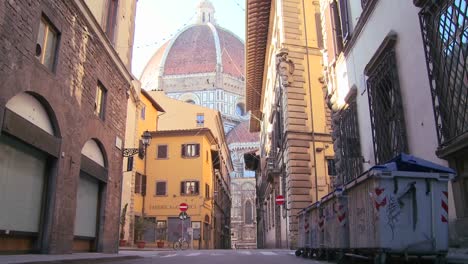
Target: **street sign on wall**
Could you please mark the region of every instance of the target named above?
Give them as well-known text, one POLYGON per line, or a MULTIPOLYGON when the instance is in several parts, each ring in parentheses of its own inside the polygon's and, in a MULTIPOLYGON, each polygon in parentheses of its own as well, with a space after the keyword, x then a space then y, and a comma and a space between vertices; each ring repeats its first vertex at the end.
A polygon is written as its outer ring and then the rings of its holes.
POLYGON ((278 195, 275 200, 277 205, 283 205, 285 201, 284 196, 280 195, 278 195))
POLYGON ((184 212, 187 211, 188 207, 189 206, 185 203, 181 203, 179 206, 180 211, 184 212))

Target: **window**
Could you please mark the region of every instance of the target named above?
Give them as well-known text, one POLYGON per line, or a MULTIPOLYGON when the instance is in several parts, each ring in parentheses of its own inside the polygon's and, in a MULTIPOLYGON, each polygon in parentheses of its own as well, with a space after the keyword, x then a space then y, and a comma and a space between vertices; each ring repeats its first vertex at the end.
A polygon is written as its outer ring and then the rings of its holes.
POLYGON ((147 179, 145 175, 141 175, 140 173, 136 173, 135 178, 135 188, 134 192, 137 193, 138 193, 144 196, 146 195, 146 179, 147 179))
POLYGON ((253 212, 252 203, 249 201, 248 200, 245 204, 245 224, 252 224, 253 222, 253 212))
POLYGON ((95 103, 95 114, 102 120, 104 120, 105 112, 105 106, 106 94, 106 90, 104 86, 99 82, 97 86, 96 92, 95 103))
MULTIPOLYGON (((420 13, 421 29, 423 34, 424 48, 426 54, 432 99, 432 103, 434 110, 438 140, 441 147, 446 147, 450 150, 457 138, 461 139, 468 131, 468 116, 467 112, 468 96, 468 72, 466 71, 468 36, 468 13, 467 9, 468 3, 466 0, 459 0, 455 1, 443 1, 440 3, 433 1, 422 9, 420 13)), ((456 149, 466 145, 462 144, 455 147, 456 149)))
POLYGON ((54 65, 56 53, 56 50, 58 42, 58 32, 54 26, 44 17, 42 17, 39 26, 35 54, 40 63, 47 67, 50 71, 54 71, 54 65))
POLYGON ((339 0, 339 7, 341 22, 342 40, 346 42, 349 38, 350 36, 350 32, 349 13, 348 0, 339 0))
POLYGON ((143 107, 142 107, 140 115, 142 120, 145 120, 146 112, 146 107, 144 104, 143 107))
POLYGON ((199 113, 198 115, 197 113, 197 118, 196 123, 198 127, 203 127, 204 125, 204 115, 203 113, 199 113))
POLYGON ((127 162, 127 171, 132 171, 133 169, 133 156, 129 156, 131 157, 128 157, 127 162))
POLYGON ((333 176, 337 175, 336 174, 335 164, 335 160, 333 159, 327 159, 327 167, 328 175, 333 176))
MULTIPOLYGON (((357 105, 355 101, 355 94, 354 97, 346 109, 340 111, 339 115, 339 123, 337 127, 339 133, 340 147, 339 151, 335 152, 336 161, 339 161, 339 167, 337 168, 337 172, 340 182, 344 184, 358 177, 362 172, 362 158, 361 154, 359 133, 357 113, 357 105)), ((354 92, 358 89, 353 88, 354 92)))
POLYGON ((396 36, 390 35, 385 40, 374 56, 366 67, 365 72, 368 77, 367 84, 369 104, 375 159, 376 164, 382 164, 396 156, 400 153, 407 151, 407 146, 404 116, 403 117, 404 110, 401 99, 399 83, 394 47, 396 40, 396 36))
POLYGON ((159 181, 161 182, 156 182, 156 195, 159 196, 163 196, 167 195, 167 183, 165 182, 159 181))
POLYGON ((210 198, 210 186, 207 184, 205 184, 205 198, 208 199, 210 198))
POLYGON ((236 105, 236 115, 239 116, 243 116, 245 113, 244 109, 244 105, 240 103, 236 105))
POLYGON ((160 159, 167 159, 168 157, 168 146, 166 145, 158 145, 157 148, 157 158, 160 159))
POLYGON ((181 151, 182 153, 182 157, 198 157, 200 154, 200 144, 183 144, 182 147, 181 151))
POLYGON ((108 37, 112 44, 114 44, 115 40, 115 30, 117 22, 118 2, 118 0, 111 0, 109 1, 107 18, 106 29, 106 33, 108 37))
POLYGON ((181 183, 181 195, 198 195, 199 193, 199 182, 197 181, 184 181, 182 182, 181 183))

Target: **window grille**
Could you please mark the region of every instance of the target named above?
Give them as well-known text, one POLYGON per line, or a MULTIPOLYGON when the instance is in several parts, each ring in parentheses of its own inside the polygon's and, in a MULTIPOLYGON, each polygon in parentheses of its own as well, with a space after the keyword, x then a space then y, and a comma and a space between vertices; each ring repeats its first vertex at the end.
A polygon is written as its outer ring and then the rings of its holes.
POLYGON ((340 149, 340 162, 338 168, 338 173, 340 178, 340 182, 345 183, 358 177, 362 172, 362 161, 357 115, 357 106, 356 102, 351 102, 347 108, 341 111, 339 121, 340 149))
POLYGON ((433 104, 438 136, 439 144, 443 146, 448 144, 454 139, 468 132, 468 74, 467 69, 468 39, 468 0, 446 0, 435 3, 431 1, 423 8, 419 14, 424 45, 433 104))
POLYGON ((376 164, 382 164, 396 156, 400 153, 407 151, 407 146, 404 117, 398 77, 395 52, 393 48, 395 41, 394 39, 386 40, 384 43, 386 47, 381 47, 377 57, 372 58, 372 63, 366 67, 366 73, 368 77, 367 84, 369 104, 375 160, 376 164))

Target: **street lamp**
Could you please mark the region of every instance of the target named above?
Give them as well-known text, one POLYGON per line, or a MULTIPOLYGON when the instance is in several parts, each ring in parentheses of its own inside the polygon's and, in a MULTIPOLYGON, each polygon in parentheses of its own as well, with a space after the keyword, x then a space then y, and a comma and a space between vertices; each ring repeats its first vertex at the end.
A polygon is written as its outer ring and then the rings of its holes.
MULTIPOLYGON (((151 140, 151 133, 147 130, 142 134, 141 139, 142 137, 142 143, 144 147, 144 173, 145 181, 146 183, 146 177, 147 177, 146 173, 147 163, 147 148, 150 144, 151 140)), ((146 188, 146 184, 145 184, 145 188, 142 192, 143 199, 142 200, 142 216, 144 219, 145 208, 145 204, 146 188)))

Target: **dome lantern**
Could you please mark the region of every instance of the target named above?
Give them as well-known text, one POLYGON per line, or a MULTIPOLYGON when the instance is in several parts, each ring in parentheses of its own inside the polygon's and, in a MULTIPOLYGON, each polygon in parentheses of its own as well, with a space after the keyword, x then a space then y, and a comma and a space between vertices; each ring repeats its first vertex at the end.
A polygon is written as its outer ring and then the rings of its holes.
POLYGON ((201 0, 197 6, 197 18, 196 23, 199 24, 203 24, 210 23, 215 24, 215 21, 214 16, 215 10, 213 4, 208 0, 201 0))

